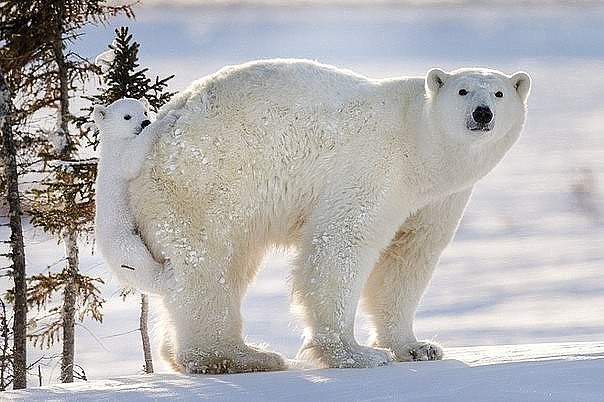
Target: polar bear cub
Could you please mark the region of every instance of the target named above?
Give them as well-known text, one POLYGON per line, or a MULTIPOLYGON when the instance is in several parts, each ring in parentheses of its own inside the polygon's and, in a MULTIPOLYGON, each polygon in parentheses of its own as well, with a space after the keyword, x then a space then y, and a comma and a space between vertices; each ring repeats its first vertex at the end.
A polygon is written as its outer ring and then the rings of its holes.
POLYGON ((268 60, 227 67, 190 85, 161 110, 159 117, 175 110, 182 114, 173 130, 160 137, 131 187, 131 205, 142 235, 151 250, 170 259, 179 291, 162 298, 167 311, 162 353, 176 369, 191 373, 217 373, 284 369, 285 363, 279 355, 245 344, 240 303, 267 249, 275 245, 294 248, 297 252, 291 276, 292 298, 305 323, 305 338, 297 357, 324 367, 375 367, 392 361, 433 360, 444 356, 439 345, 416 339, 413 328, 414 314, 440 256, 454 234, 474 184, 499 162, 522 132, 531 80, 524 71, 509 75, 488 69, 431 70, 424 76, 373 80, 338 68, 304 60, 268 60), (364 309, 373 328, 373 336, 368 345, 360 344, 354 334, 355 314, 359 305, 364 309))
POLYGON ((171 287, 171 269, 156 261, 137 233, 137 229, 128 205, 127 184, 139 174, 141 166, 148 155, 152 145, 162 133, 168 131, 174 124, 177 118, 175 114, 169 114, 154 123, 150 123, 145 105, 136 99, 123 98, 107 106, 95 105, 93 112, 93 119, 100 131, 100 152, 96 185, 96 201, 95 234, 98 247, 112 270, 124 285, 149 293, 161 293, 171 287))

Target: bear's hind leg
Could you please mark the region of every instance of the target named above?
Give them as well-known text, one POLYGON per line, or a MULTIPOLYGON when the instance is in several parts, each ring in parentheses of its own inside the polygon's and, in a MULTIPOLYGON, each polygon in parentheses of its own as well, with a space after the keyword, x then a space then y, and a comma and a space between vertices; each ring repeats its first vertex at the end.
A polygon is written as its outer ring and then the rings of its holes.
POLYGON ((247 372, 282 370, 286 368, 284 360, 279 354, 262 350, 244 343, 242 331, 241 302, 251 276, 249 272, 252 263, 259 263, 260 259, 244 253, 245 259, 229 258, 229 253, 220 253, 221 246, 212 249, 213 253, 207 255, 206 263, 197 267, 179 265, 178 257, 171 260, 177 274, 176 280, 178 284, 176 291, 163 300, 174 328, 171 338, 164 343, 167 360, 179 371, 194 374, 213 374, 247 372))
POLYGON ((169 263, 161 264, 157 262, 141 238, 130 229, 130 225, 126 224, 122 227, 115 228, 114 236, 110 241, 99 239, 99 246, 103 245, 101 249, 104 257, 110 262, 109 267, 123 285, 137 289, 144 293, 162 295, 170 293, 174 288, 173 272, 169 263))
POLYGON ((238 343, 215 349, 211 351, 204 349, 189 349, 178 355, 177 354, 176 367, 181 371, 190 374, 226 374, 252 372, 272 371, 285 370, 287 367, 283 359, 279 354, 262 350, 258 348, 244 344, 243 342, 238 343))

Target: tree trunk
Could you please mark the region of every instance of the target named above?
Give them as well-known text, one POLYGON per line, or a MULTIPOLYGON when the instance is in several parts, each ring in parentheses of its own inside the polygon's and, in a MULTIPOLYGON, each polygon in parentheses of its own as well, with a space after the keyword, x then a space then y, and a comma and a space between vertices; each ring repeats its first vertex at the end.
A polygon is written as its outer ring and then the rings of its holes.
POLYGON ((76 281, 78 270, 79 259, 78 255, 77 234, 75 231, 65 229, 63 240, 67 257, 67 265, 64 271, 65 275, 65 285, 63 299, 62 320, 63 334, 63 338, 61 368, 61 381, 64 383, 73 382, 73 376, 75 345, 75 307, 78 291, 76 281))
POLYGON ((27 293, 24 246, 21 219, 22 215, 18 185, 18 174, 15 156, 16 152, 12 133, 10 112, 12 107, 11 95, 1 70, 0 73, 0 123, 2 134, 3 155, 5 172, 7 183, 11 236, 13 270, 14 288, 13 352, 13 389, 26 388, 26 339, 27 293))
POLYGON ((65 137, 65 145, 60 151, 59 156, 61 160, 68 160, 72 156, 73 148, 73 140, 71 137, 69 130, 69 123, 71 116, 69 109, 70 104, 69 91, 69 84, 68 67, 63 48, 62 27, 57 27, 57 36, 54 42, 54 58, 57 66, 59 82, 60 98, 59 100, 58 127, 62 132, 65 137))
POLYGON ((149 308, 148 295, 144 294, 141 294, 141 304, 140 327, 144 356, 145 365, 144 368, 146 373, 154 373, 151 351, 149 336, 148 331, 148 310, 149 308))
POLYGON ((12 367, 12 350, 10 344, 10 338, 11 334, 7 320, 6 311, 6 307, 4 301, 0 297, 0 392, 5 391, 9 383, 12 382, 12 375, 11 371, 12 367))
MULTIPOLYGON (((65 283, 63 299, 62 321, 63 331, 63 345, 61 365, 61 379, 62 383, 73 382, 73 376, 75 345, 75 308, 78 292, 76 281, 79 270, 78 248, 77 239, 78 235, 76 229, 65 227, 62 234, 67 260, 67 266, 64 271, 65 275, 65 283)), ((68 68, 64 52, 62 35, 64 30, 61 24, 64 16, 60 14, 59 25, 56 29, 56 36, 53 49, 55 61, 57 65, 60 92, 59 107, 59 127, 65 136, 66 146, 60 150, 59 159, 64 160, 69 160, 73 151, 73 141, 69 132, 69 123, 71 116, 69 110, 69 85, 68 68)), ((65 199, 65 205, 74 205, 73 199, 65 199)))

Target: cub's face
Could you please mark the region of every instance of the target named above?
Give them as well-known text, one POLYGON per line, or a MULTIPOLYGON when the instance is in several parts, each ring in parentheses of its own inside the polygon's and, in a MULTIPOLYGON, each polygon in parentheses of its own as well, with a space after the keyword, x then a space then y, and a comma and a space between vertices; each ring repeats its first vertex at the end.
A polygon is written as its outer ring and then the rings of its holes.
POLYGON ((147 126, 151 123, 147 115, 147 110, 143 102, 129 98, 123 98, 106 107, 101 105, 95 105, 93 112, 93 118, 101 134, 101 140, 108 139, 122 139, 131 138, 139 134, 147 126))
POLYGON ((433 120, 443 132, 459 142, 479 142, 497 140, 506 135, 513 128, 519 128, 514 131, 514 135, 518 135, 525 118, 526 102, 530 89, 530 78, 525 72, 519 72, 509 76, 493 70, 479 69, 462 69, 447 73, 439 69, 432 69, 428 74, 426 80, 426 91, 428 100, 431 104, 431 112, 433 120))

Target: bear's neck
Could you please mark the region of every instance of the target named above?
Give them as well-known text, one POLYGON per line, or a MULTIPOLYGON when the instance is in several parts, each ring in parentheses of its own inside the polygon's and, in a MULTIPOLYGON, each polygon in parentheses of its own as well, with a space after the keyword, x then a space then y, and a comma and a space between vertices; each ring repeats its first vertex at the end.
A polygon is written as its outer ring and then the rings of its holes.
POLYGON ((423 133, 432 133, 418 143, 418 152, 425 175, 423 179, 429 185, 424 189, 426 197, 436 196, 455 193, 470 188, 479 180, 491 171, 501 160, 517 139, 520 131, 520 127, 514 127, 498 140, 493 141, 457 142, 453 140, 444 133, 434 127, 426 127, 423 133))

